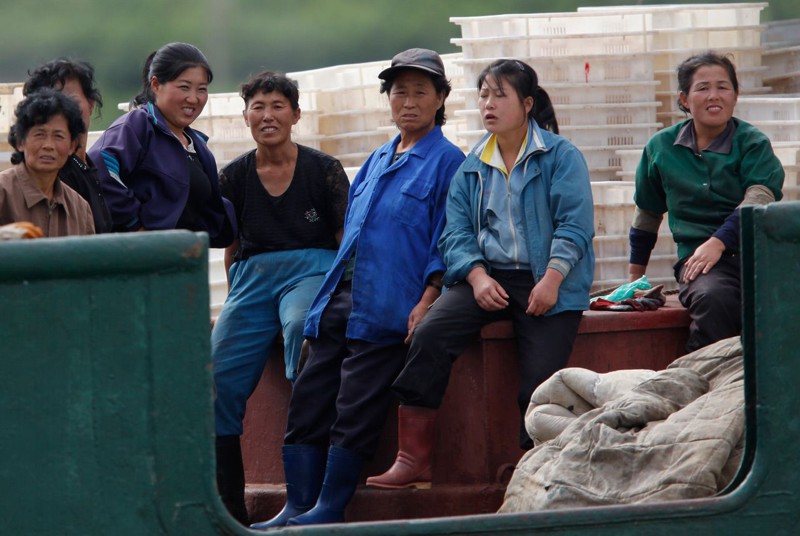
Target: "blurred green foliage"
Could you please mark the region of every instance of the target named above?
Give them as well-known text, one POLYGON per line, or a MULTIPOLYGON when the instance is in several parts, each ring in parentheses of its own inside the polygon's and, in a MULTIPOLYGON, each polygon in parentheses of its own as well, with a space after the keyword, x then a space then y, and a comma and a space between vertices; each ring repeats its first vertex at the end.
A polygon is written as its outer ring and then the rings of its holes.
MULTIPOLYGON (((71 0, 0 0, 3 38, 0 47, 0 82, 21 82, 29 69, 42 62, 61 56, 85 59, 94 64, 105 103, 103 114, 90 125, 93 130, 104 128, 120 114, 116 103, 129 101, 139 90, 144 59, 148 53, 170 41, 187 41, 196 44, 207 54, 215 74, 211 92, 236 91, 238 84, 250 74, 266 69, 292 72, 340 64, 390 59, 395 52, 412 47, 432 48, 442 53, 458 52, 449 40, 460 36, 460 28, 449 21, 450 17, 494 14, 573 11, 582 6, 619 5, 625 2, 609 0, 552 0, 548 2, 524 0, 296 0, 279 2, 262 0, 71 0)), ((762 14, 762 22, 800 17, 800 3, 796 0, 772 0, 762 14)), ((649 4, 698 2, 655 2, 651 0, 637 3, 649 4)))

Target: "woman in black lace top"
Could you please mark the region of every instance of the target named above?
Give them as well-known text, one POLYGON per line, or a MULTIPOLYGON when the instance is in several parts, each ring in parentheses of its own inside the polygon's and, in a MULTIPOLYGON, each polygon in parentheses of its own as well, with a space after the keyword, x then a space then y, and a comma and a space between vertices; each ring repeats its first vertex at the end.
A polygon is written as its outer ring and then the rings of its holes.
POLYGON ((225 251, 225 266, 228 274, 229 294, 212 332, 212 352, 216 392, 215 413, 218 488, 232 515, 244 523, 247 517, 244 502, 244 480, 239 439, 247 400, 257 385, 272 346, 279 333, 283 335, 286 377, 292 381, 296 378, 306 312, 334 258, 342 235, 349 183, 343 168, 338 160, 317 150, 294 143, 291 138, 292 128, 301 117, 296 83, 280 73, 265 72, 255 76, 242 85, 240 92, 245 102, 244 118, 258 147, 231 161, 219 174, 222 194, 234 204, 239 230, 238 239, 225 251))

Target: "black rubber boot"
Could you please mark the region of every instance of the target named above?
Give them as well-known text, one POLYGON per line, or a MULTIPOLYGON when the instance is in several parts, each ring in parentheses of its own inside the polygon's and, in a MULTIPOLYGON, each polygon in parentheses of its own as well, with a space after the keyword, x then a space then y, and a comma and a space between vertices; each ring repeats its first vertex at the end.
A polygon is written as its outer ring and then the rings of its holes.
POLYGON ((222 500, 231 515, 238 521, 244 525, 249 523, 245 502, 245 482, 240 440, 238 435, 216 436, 216 473, 218 490, 222 500))

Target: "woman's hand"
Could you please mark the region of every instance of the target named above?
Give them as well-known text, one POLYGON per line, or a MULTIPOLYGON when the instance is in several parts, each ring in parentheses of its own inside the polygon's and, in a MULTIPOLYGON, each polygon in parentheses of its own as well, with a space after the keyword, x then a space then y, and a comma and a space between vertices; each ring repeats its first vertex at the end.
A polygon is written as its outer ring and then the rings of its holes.
POLYGON ((542 316, 552 309, 557 302, 560 285, 563 280, 563 275, 555 269, 549 268, 546 272, 544 277, 533 287, 529 296, 528 305, 526 310, 526 314, 534 316, 542 316))
POLYGON ((416 328, 425 316, 432 305, 441 294, 441 291, 431 286, 427 286, 420 301, 414 307, 409 315, 407 325, 408 329, 408 333, 404 343, 408 345, 411 341, 413 333, 416 328))
POLYGON ((707 274, 719 260, 725 249, 724 242, 714 237, 710 237, 707 241, 700 245, 684 264, 684 269, 681 283, 688 283, 692 281, 702 274, 707 274))
POLYGON ((503 309, 508 306, 508 294, 498 282, 488 275, 483 267, 479 266, 471 270, 466 279, 473 288, 473 294, 476 301, 481 308, 487 311, 498 311, 503 309))

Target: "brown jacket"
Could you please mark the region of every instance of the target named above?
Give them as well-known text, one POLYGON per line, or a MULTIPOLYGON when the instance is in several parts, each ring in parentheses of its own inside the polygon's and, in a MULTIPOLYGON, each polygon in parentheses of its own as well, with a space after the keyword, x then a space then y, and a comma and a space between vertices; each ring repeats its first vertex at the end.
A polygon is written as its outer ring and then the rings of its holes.
POLYGON ((23 162, 9 169, 0 172, 0 225, 16 222, 27 221, 41 228, 45 237, 55 237, 94 234, 95 230, 91 209, 87 202, 77 193, 57 178, 54 185, 53 200, 51 204, 27 172, 23 162))

